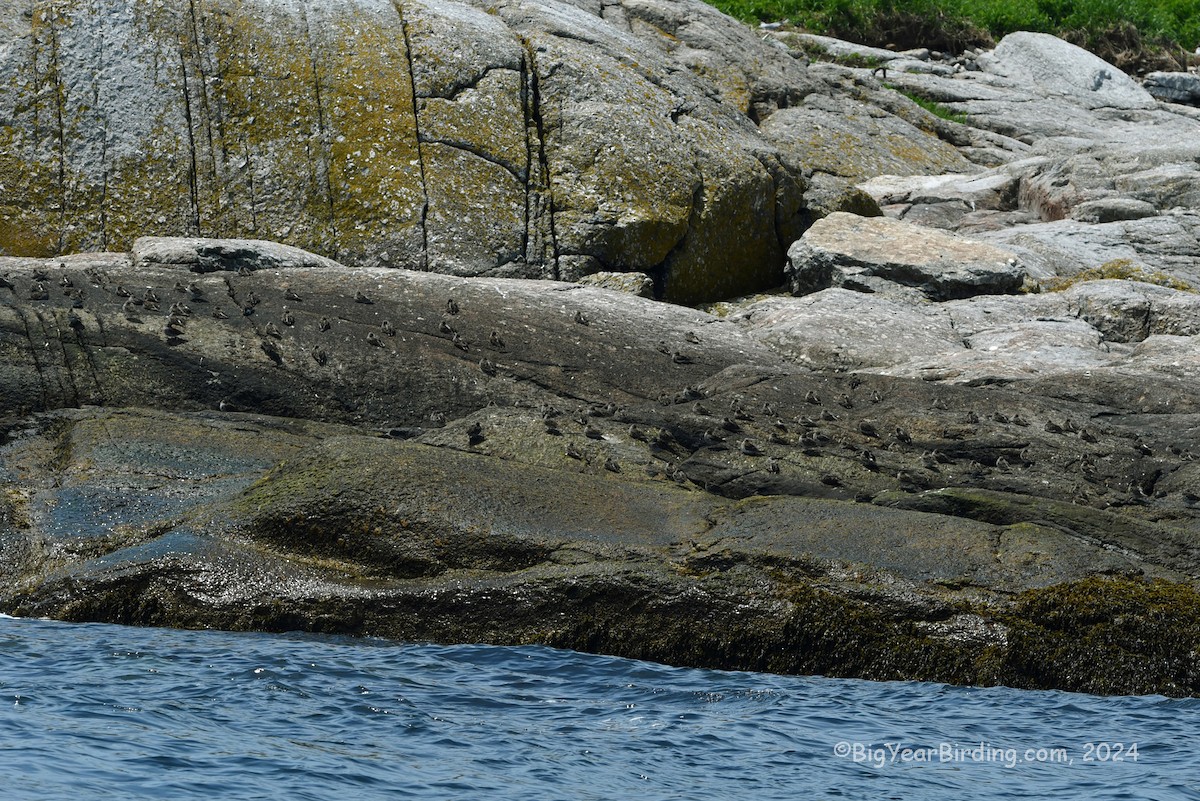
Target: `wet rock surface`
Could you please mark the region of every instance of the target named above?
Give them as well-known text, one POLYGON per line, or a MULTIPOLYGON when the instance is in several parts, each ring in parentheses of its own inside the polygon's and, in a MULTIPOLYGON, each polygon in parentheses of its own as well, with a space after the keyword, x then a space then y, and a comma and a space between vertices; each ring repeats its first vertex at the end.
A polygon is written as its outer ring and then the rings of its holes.
MULTIPOLYGON (((1052 382, 891 377, 880 359, 854 371, 765 334, 756 317, 808 298, 765 300, 723 318, 610 290, 559 283, 319 265, 197 272, 186 262, 156 268, 111 254, 2 263, 10 288, 0 321, 3 485, 3 609, 18 613, 160 625, 340 631, 401 638, 545 643, 688 664, 1042 686, 1046 667, 1018 666, 1013 636, 1041 625, 1018 611, 1060 588, 1141 595, 1189 586, 1200 567, 1194 461, 1200 417, 1192 380, 1160 370, 1110 370, 1108 389, 1081 375, 1057 374, 1052 382)), ((974 299, 931 304, 929 331, 949 348, 972 320, 974 299)), ((1093 672, 1072 685, 1109 692, 1144 686, 1184 694, 1195 686, 1153 670, 1130 685, 1093 672)), ((1131 340, 1146 332, 1094 311, 1114 307, 1077 291, 1060 302, 1087 305, 1098 324, 1131 340)), ((1152 287, 1137 302, 1168 307, 1176 292, 1152 287)), ((1159 339, 1189 340, 1184 334, 1146 334, 1138 347, 1159 339)))
MULTIPOLYGON (((986 55, 885 54, 793 33, 760 36, 698 4, 658 1, 604 5, 352 4, 321 10, 272 3, 270 27, 219 5, 198 4, 200 34, 168 8, 113 2, 103 36, 127 43, 121 75, 92 116, 135 91, 160 98, 163 119, 92 120, 108 141, 17 115, 6 150, 0 272, 0 611, 84 620, 276 630, 301 629, 444 641, 539 643, 692 665, 1116 692, 1200 693, 1200 472, 1199 117, 1188 106, 1157 102, 1134 81, 1066 44, 1021 34, 986 55), (271 115, 286 105, 290 118, 326 120, 306 141, 271 115), (174 34, 179 53, 154 38, 120 38, 144 23, 174 34), (348 53, 335 46, 353 31, 379 46, 348 53), (163 198, 133 197, 147 174, 160 177, 163 198), (706 312, 649 298, 718 299, 706 312), (68 184, 38 183, 55 164, 71 165, 68 184), (265 98, 257 80, 282 75, 283 91, 265 98), (403 79, 358 87, 357 74, 403 79)), ((77 23, 40 14, 9 25, 4 76, 19 83, 26 57, 56 36, 63 53, 96 54, 77 23)), ((59 62, 60 74, 92 74, 89 57, 59 62)))

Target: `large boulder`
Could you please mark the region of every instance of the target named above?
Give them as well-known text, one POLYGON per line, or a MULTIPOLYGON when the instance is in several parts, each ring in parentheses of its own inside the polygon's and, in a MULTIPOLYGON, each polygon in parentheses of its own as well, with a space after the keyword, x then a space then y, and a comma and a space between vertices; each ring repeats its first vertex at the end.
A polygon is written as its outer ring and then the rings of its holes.
POLYGON ((885 217, 866 218, 838 211, 818 221, 789 250, 788 274, 794 294, 802 294, 834 286, 868 292, 890 291, 900 287, 917 288, 932 300, 944 300, 982 294, 1000 294, 1017 291, 1022 284, 1024 273, 1014 254, 989 244, 885 217))
POLYGON ((1155 106, 1155 100, 1132 78, 1097 56, 1050 34, 1030 32, 1015 32, 1006 36, 992 52, 980 57, 979 64, 985 72, 1001 76, 1039 93, 1057 96, 1072 105, 1088 108, 1146 109, 1155 106))
POLYGON ((462 275, 569 278, 606 269, 648 272, 671 299, 687 301, 745 291, 780 281, 785 246, 803 230, 801 170, 761 137, 751 119, 795 102, 812 88, 794 58, 700 2, 649 0, 616 5, 524 1, 500 4, 429 0, 398 4, 377 0, 312 5, 284 0, 106 1, 25 8, 4 2, 0 33, 0 185, 0 254, 42 256, 86 250, 126 250, 139 235, 246 237, 292 244, 356 266, 406 266, 462 275))

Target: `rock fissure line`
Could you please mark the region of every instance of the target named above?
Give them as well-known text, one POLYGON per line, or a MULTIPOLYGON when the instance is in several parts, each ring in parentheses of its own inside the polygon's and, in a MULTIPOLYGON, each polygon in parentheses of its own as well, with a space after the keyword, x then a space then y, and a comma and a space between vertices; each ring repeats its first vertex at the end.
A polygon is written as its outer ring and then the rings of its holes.
POLYGON ((27 314, 21 307, 14 305, 13 309, 19 316, 24 329, 25 339, 29 346, 32 363, 38 378, 39 388, 42 399, 43 408, 47 409, 51 408, 47 389, 45 371, 38 356, 37 348, 34 342, 27 314))
POLYGON ((444 145, 474 155, 482 160, 500 167, 510 174, 518 181, 527 183, 525 177, 517 170, 502 160, 488 153, 480 147, 464 141, 442 137, 428 137, 422 136, 417 140, 423 144, 435 144, 444 145))
POLYGON ((332 177, 333 163, 331 141, 321 89, 321 81, 312 34, 305 2, 300 2, 299 7, 306 46, 306 54, 312 75, 312 83, 317 116, 320 158, 323 162, 323 179, 330 232, 330 258, 338 259, 338 224, 336 213, 335 195, 332 177))
POLYGON ((428 216, 430 205, 430 195, 423 149, 419 108, 419 98, 416 87, 417 83, 409 24, 402 2, 393 0, 393 6, 399 18, 403 37, 410 84, 414 131, 420 182, 422 190, 422 204, 420 212, 420 226, 422 241, 422 254, 418 266, 422 269, 429 269, 431 260, 428 226, 428 216))
POLYGON ((68 219, 69 197, 67 179, 67 162, 64 115, 65 94, 60 72, 58 35, 55 26, 56 19, 52 17, 46 22, 49 32, 50 54, 49 71, 53 84, 56 137, 58 147, 57 170, 57 180, 61 198, 59 216, 58 252, 64 252, 66 248, 66 236, 68 228, 68 219))
MULTIPOLYGON (((203 25, 196 7, 196 0, 189 0, 190 28, 190 35, 195 57, 195 67, 199 80, 199 115, 208 147, 209 173, 212 181, 213 191, 219 194, 223 183, 220 179, 217 156, 218 147, 216 139, 222 139, 219 131, 214 139, 214 126, 220 126, 219 113, 215 113, 209 100, 209 72, 205 66, 205 55, 204 42, 207 37, 203 30, 203 25)), ((214 235, 224 235, 219 206, 213 210, 212 218, 217 225, 214 235)), ((228 156, 224 151, 224 142, 221 141, 222 156, 228 156)))
MULTIPOLYGON (((524 48, 528 66, 529 92, 529 102, 526 108, 527 120, 532 121, 536 132, 537 142, 537 153, 540 176, 540 181, 543 185, 546 197, 545 203, 551 251, 550 256, 553 280, 561 280, 559 261, 560 254, 555 219, 556 211, 552 178, 546 146, 545 120, 543 116, 539 72, 533 44, 528 38, 521 36, 519 38, 524 48)), ((542 202, 538 202, 535 217, 539 222, 542 215, 542 202)), ((540 254, 536 263, 545 264, 544 255, 540 254)))
MULTIPOLYGON (((64 339, 62 330, 59 325, 58 317, 54 314, 53 319, 54 334, 53 339, 57 345, 62 359, 63 369, 70 386, 70 399, 66 394, 68 389, 61 379, 59 383, 64 393, 64 405, 70 405, 77 406, 81 403, 82 397, 70 354, 67 349, 67 344, 64 339)), ((47 328, 47 321, 39 311, 38 314, 39 323, 47 337, 47 341, 51 340, 47 328)))
POLYGON ((527 55, 523 49, 519 64, 520 86, 520 101, 522 112, 525 149, 525 162, 523 187, 524 199, 521 257, 526 263, 530 263, 530 232, 532 199, 531 194, 531 185, 533 178, 533 162, 534 156, 530 133, 532 122, 529 111, 530 95, 527 55))
POLYGON ((478 85, 492 73, 499 70, 511 70, 511 67, 490 65, 477 74, 452 84, 445 93, 419 94, 414 92, 419 99, 438 99, 450 101, 456 101, 462 93, 478 88, 478 85))
MULTIPOLYGON (((75 339, 86 364, 96 391, 95 403, 102 403, 104 392, 99 373, 92 351, 93 349, 83 336, 84 327, 80 326, 79 328, 72 327, 75 339)), ((97 317, 97 325, 100 319, 97 317)))
POLYGON ((201 221, 198 188, 198 169, 193 117, 185 50, 181 44, 179 52, 180 69, 185 125, 187 133, 189 157, 188 174, 189 201, 191 206, 193 235, 200 235, 201 221))

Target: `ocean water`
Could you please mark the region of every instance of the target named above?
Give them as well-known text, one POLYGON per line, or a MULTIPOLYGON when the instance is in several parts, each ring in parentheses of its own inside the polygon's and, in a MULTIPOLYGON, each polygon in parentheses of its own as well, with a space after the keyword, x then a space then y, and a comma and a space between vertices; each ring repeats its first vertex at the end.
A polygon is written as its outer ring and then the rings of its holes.
POLYGON ((157 630, 0 617, 0 800, 111 799, 674 799, 687 800, 1075 798, 1085 799, 1200 799, 1200 700, 1087 695, 695 670, 535 647, 439 646, 327 637, 157 630))

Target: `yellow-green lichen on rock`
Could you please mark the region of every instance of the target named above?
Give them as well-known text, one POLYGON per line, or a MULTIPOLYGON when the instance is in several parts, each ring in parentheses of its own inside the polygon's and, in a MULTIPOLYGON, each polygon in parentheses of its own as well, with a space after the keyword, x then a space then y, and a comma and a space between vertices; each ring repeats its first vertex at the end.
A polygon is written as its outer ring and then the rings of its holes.
MULTIPOLYGON (((756 70, 770 64, 780 86, 806 83, 793 60, 708 8, 682 2, 626 9, 636 26, 593 8, 528 0, 496 6, 451 0, 357 0, 329 5, 290 0, 87 0, 25 4, 3 0, 0 57, 0 255, 47 256, 82 250, 127 250, 138 236, 190 236, 268 239, 298 246, 352 265, 413 267, 460 274, 567 278, 603 268, 651 273, 676 301, 759 288, 778 278, 782 263, 783 217, 775 167, 764 170, 762 155, 775 152, 750 121, 763 101, 756 70)), ((778 166, 799 185, 801 168, 778 166)))

